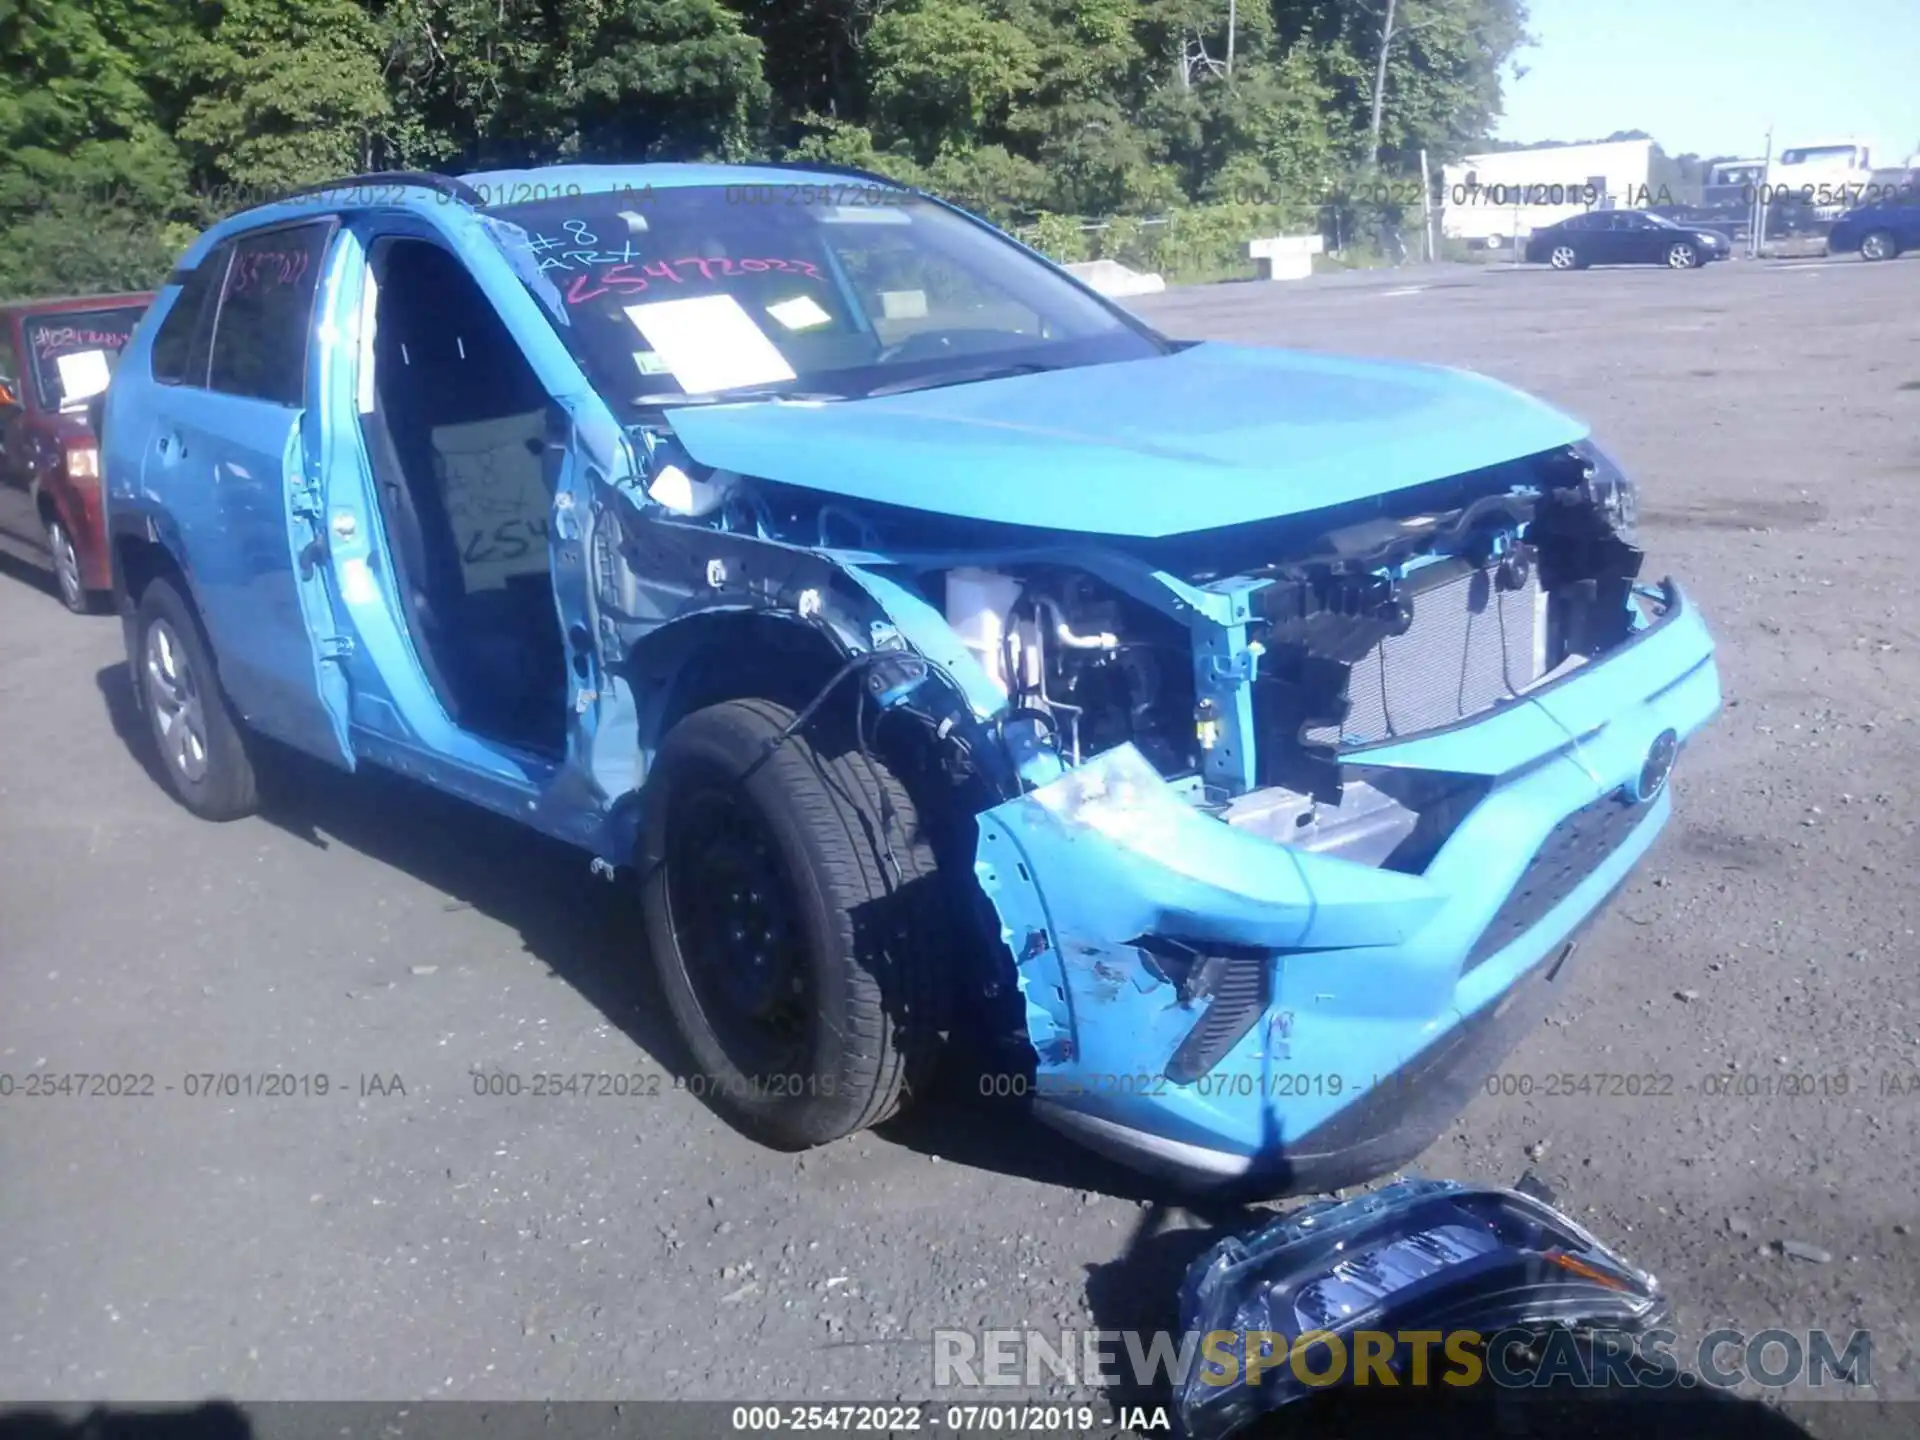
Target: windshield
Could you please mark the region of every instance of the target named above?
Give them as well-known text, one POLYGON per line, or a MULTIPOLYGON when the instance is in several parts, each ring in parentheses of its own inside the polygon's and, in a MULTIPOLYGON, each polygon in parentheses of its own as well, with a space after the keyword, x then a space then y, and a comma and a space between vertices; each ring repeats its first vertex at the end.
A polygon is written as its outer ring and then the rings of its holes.
POLYGON ((1162 343, 991 230, 924 198, 871 184, 803 184, 653 189, 545 200, 490 212, 524 230, 531 255, 562 297, 562 333, 598 388, 625 420, 661 405, 769 394, 843 399, 1015 373, 1149 357, 1164 352, 1162 343))
POLYGON ((25 319, 24 330, 34 382, 43 410, 80 410, 88 400, 105 390, 112 371, 143 313, 142 307, 133 306, 87 311, 74 311, 25 319))

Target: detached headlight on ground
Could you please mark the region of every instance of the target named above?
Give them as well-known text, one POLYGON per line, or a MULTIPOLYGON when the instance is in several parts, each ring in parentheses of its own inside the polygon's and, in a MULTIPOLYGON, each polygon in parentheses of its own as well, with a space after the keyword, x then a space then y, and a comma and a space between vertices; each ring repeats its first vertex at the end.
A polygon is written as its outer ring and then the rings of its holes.
POLYGON ((1408 1180, 1353 1199, 1304 1206, 1250 1236, 1224 1240, 1190 1268, 1181 1295, 1182 1328, 1202 1340, 1223 1331, 1233 1336, 1241 1364, 1229 1377, 1198 1365, 1183 1379, 1178 1399, 1183 1432, 1196 1440, 1219 1440, 1264 1413, 1323 1390, 1353 1374, 1353 1353, 1363 1335, 1405 1384, 1413 1350, 1398 1337, 1416 1332, 1446 1336, 1469 1330, 1487 1338, 1509 1327, 1560 1324, 1638 1331, 1657 1323, 1666 1306, 1657 1282, 1548 1205, 1524 1194, 1445 1181, 1408 1180))

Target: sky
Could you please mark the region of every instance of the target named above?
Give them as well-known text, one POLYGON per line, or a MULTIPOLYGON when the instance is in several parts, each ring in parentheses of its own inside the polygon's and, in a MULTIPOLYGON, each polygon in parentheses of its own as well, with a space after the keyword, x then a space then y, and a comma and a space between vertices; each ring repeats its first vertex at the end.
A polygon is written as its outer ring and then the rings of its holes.
POLYGON ((1496 136, 1519 141, 1595 139, 1620 130, 1646 130, 1668 154, 1761 156, 1770 123, 1776 150, 1796 144, 1858 138, 1873 146, 1875 165, 1899 164, 1920 151, 1920 0, 1529 0, 1529 32, 1537 42, 1514 57, 1526 74, 1506 81, 1506 112, 1496 136))

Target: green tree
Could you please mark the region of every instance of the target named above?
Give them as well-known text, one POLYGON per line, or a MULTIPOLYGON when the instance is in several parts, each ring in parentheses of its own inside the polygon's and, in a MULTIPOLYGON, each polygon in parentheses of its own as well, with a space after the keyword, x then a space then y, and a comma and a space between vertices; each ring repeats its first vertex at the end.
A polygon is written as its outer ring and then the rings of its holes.
POLYGON ((188 166, 166 124, 155 75, 168 30, 136 4, 110 0, 84 7, 42 0, 0 0, 0 53, 6 82, 0 85, 0 226, 8 241, 0 250, 0 293, 21 295, 136 287, 165 272, 183 238, 177 222, 187 211, 188 166))
POLYGON ((970 148, 980 142, 988 128, 1004 121, 1018 100, 1035 86, 1039 56, 1033 40, 1018 26, 966 0, 928 0, 912 8, 885 12, 872 25, 864 46, 872 87, 872 110, 881 129, 903 137, 923 164, 950 150, 970 148))
POLYGON ((374 168, 377 140, 392 116, 376 28, 368 12, 352 0, 224 0, 220 19, 210 33, 184 47, 180 58, 194 93, 175 132, 198 168, 208 175, 250 191, 292 186, 374 168))
POLYGON ((763 74, 761 42, 744 32, 737 16, 716 0, 619 0, 607 7, 581 6, 587 24, 575 26, 574 85, 564 101, 573 113, 583 159, 746 159, 760 147, 772 95, 763 74))

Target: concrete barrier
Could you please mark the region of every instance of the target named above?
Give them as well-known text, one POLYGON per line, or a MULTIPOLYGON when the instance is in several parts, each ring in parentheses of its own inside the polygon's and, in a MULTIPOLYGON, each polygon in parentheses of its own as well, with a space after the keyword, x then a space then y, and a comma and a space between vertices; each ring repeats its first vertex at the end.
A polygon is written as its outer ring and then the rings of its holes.
POLYGON ((1064 266, 1066 270, 1103 295, 1114 298, 1161 293, 1166 289, 1164 279, 1160 274, 1137 272, 1109 258, 1095 261, 1070 263, 1064 266))
POLYGON ((1324 253, 1324 238, 1316 234, 1299 236, 1276 236, 1257 238, 1248 242, 1248 254, 1259 267, 1261 278, 1272 281, 1303 279, 1313 274, 1312 256, 1324 253))

